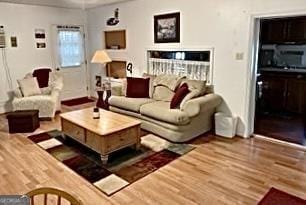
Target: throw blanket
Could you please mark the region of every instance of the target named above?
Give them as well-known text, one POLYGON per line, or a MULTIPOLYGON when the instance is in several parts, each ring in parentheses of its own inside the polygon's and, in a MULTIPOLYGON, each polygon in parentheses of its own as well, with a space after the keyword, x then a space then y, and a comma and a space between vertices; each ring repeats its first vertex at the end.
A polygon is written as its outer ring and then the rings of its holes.
POLYGON ((183 76, 172 75, 166 74, 162 74, 164 75, 159 75, 154 79, 153 86, 155 87, 161 85, 169 88, 170 90, 175 91, 176 88, 181 82, 185 77, 183 76))

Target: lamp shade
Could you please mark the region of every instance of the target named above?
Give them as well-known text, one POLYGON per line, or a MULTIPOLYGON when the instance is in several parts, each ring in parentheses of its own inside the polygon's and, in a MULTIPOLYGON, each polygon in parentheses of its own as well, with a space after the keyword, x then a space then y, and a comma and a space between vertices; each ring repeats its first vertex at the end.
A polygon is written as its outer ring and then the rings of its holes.
POLYGON ((91 61, 91 63, 98 63, 103 64, 107 63, 112 62, 112 61, 108 55, 106 51, 102 50, 97 50, 94 55, 91 61))

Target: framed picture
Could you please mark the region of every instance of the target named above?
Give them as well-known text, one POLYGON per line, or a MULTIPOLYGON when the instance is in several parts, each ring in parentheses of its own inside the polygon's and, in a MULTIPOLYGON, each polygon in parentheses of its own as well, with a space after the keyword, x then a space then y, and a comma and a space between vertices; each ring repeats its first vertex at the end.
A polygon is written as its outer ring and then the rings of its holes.
POLYGON ((40 49, 41 48, 46 48, 46 43, 42 43, 38 42, 36 44, 36 48, 40 49))
POLYGON ((180 41, 180 13, 178 13, 180 12, 174 13, 159 15, 154 16, 154 42, 157 43, 179 43, 180 41))
POLYGON ((95 79, 96 83, 95 81, 96 88, 101 88, 102 86, 102 77, 98 75, 97 76, 96 74, 95 79))
POLYGON ((35 29, 35 38, 38 39, 45 39, 45 30, 43 29, 35 29))
POLYGON ((15 36, 11 36, 10 41, 11 39, 11 47, 17 47, 17 37, 15 36))

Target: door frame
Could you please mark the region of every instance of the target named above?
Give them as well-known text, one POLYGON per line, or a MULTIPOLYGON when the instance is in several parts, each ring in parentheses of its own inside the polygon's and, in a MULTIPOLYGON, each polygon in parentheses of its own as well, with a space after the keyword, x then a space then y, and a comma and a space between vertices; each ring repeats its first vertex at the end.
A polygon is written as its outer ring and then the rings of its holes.
POLYGON ((83 41, 84 60, 84 65, 86 76, 86 88, 87 97, 91 97, 90 90, 90 74, 88 66, 88 59, 87 52, 88 54, 87 45, 87 29, 86 25, 78 24, 51 24, 50 28, 50 32, 51 38, 50 37, 51 43, 51 58, 52 66, 55 70, 57 66, 56 58, 57 60, 56 53, 56 42, 57 44, 53 31, 54 27, 61 26, 59 25, 71 26, 75 26, 82 27, 83 31, 83 36, 84 34, 83 41))
POLYGON ((246 95, 245 116, 246 122, 245 137, 250 137, 256 133, 254 133, 255 113, 255 107, 256 103, 255 99, 256 93, 256 87, 258 59, 260 27, 260 19, 278 18, 282 18, 300 16, 306 16, 306 11, 283 11, 285 12, 273 13, 269 13, 251 14, 251 26, 249 46, 249 69, 247 69, 247 90, 246 95))

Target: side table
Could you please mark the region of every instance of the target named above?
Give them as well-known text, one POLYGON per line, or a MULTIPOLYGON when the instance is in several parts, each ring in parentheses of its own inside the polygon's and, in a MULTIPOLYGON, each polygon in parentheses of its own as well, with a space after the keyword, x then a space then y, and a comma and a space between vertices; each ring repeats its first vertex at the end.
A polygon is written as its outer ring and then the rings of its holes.
POLYGON ((98 98, 96 105, 97 107, 107 110, 109 110, 109 106, 108 99, 110 98, 111 94, 111 90, 97 90, 98 98), (104 95, 106 95, 105 98, 104 100, 104 95))

